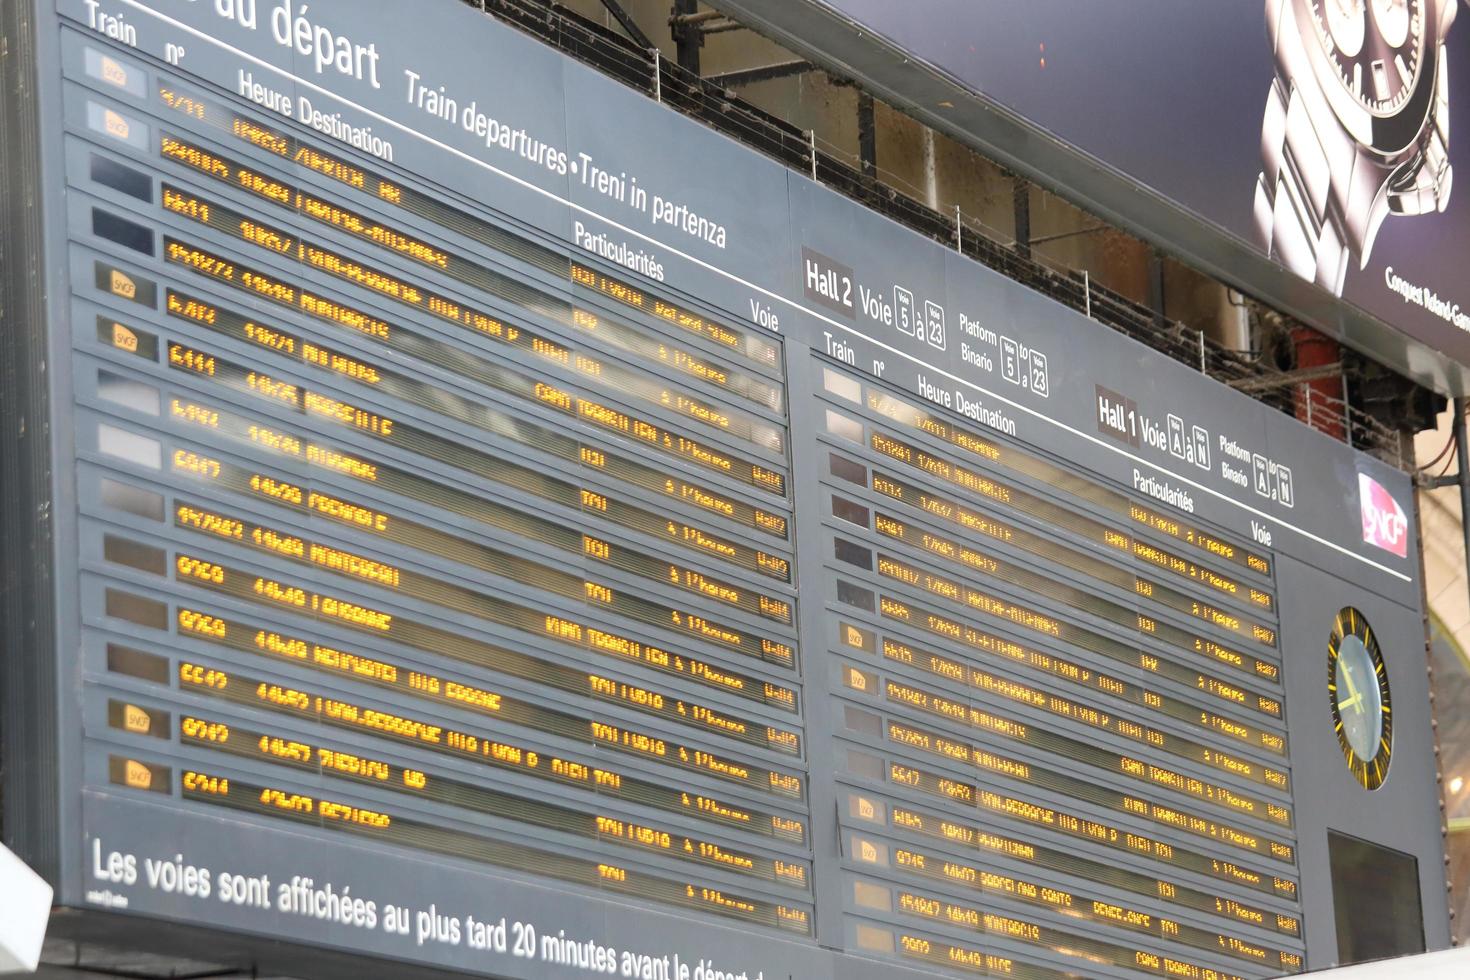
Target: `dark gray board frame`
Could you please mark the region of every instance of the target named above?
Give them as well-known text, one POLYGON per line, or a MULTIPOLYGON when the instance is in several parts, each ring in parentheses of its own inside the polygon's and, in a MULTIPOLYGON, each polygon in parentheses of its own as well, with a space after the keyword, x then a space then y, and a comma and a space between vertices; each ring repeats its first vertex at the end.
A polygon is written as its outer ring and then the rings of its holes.
MULTIPOLYGON (((555 139, 727 223, 728 245, 712 247, 667 229, 600 223, 606 202, 567 181, 554 182, 501 157, 477 158, 472 144, 440 130, 432 147, 383 120, 403 120, 400 92, 341 86, 396 142, 398 167, 362 160, 412 186, 461 188, 491 208, 497 220, 565 251, 576 220, 660 257, 666 283, 641 282, 651 291, 750 328, 750 301, 777 312, 788 388, 807 760, 810 774, 817 943, 802 943, 554 886, 471 872, 462 864, 405 856, 377 866, 362 851, 247 818, 223 820, 105 788, 97 705, 94 629, 79 618, 94 600, 96 573, 78 569, 81 542, 96 539, 79 518, 75 379, 92 360, 75 354, 70 292, 89 286, 71 275, 72 239, 96 250, 85 220, 92 207, 138 218, 147 208, 73 187, 68 193, 60 73, 63 31, 53 12, 10 4, 11 52, 37 52, 26 70, 37 98, 7 101, 5 153, 15 155, 22 188, 8 188, 9 255, 34 256, 40 270, 11 279, 6 300, 7 398, 34 387, 26 418, 51 416, 44 452, 7 442, 6 473, 33 480, 32 499, 6 493, 7 541, 21 541, 35 560, 6 598, 7 758, 42 762, 32 769, 6 762, 6 840, 59 885, 62 932, 257 963, 266 969, 361 970, 343 949, 393 957, 399 965, 492 971, 505 976, 576 976, 504 959, 485 964, 461 948, 424 951, 288 918, 251 916, 138 888, 129 895, 134 915, 100 911, 85 902, 93 839, 137 854, 171 853, 184 841, 192 854, 252 854, 276 881, 312 859, 318 879, 351 880, 358 895, 393 886, 416 906, 493 902, 529 919, 563 923, 568 933, 627 941, 796 977, 894 976, 895 965, 838 953, 852 943, 836 811, 843 795, 834 772, 854 738, 839 731, 844 708, 827 653, 838 618, 831 551, 818 390, 829 353, 922 404, 921 375, 935 397, 976 401, 1016 423, 1016 440, 992 435, 1122 490, 1146 473, 1190 493, 1198 523, 1233 541, 1249 543, 1253 521, 1271 531, 1281 642, 1308 964, 1326 965, 1335 951, 1325 853, 1327 826, 1396 847, 1419 859, 1430 948, 1447 943, 1433 748, 1419 645, 1423 638, 1417 541, 1402 560, 1361 541, 1357 477, 1368 474, 1402 502, 1412 492, 1407 478, 917 236, 448 0, 414 11, 410 23, 365 24, 345 2, 313 3, 314 22, 375 41, 397 63, 429 64, 503 113, 555 130, 555 139), (1341 766, 1324 685, 1325 633, 1337 608, 1358 605, 1391 642, 1396 748, 1390 791, 1365 796, 1341 766), (1163 452, 1112 441, 1096 424, 1096 387, 1121 393, 1160 423, 1172 412, 1292 469, 1298 505, 1290 508, 1239 487, 1163 452), (921 349, 893 329, 812 299, 802 280, 808 251, 888 297, 895 285, 946 310, 947 350, 921 349), (1045 398, 962 358, 960 313, 1047 354, 1051 378, 1045 398), (33 113, 34 143, 24 139, 26 114, 33 113)), ((207 46, 212 35, 259 62, 225 52, 183 65, 199 73, 187 83, 223 102, 241 63, 265 73, 280 47, 215 19, 211 4, 108 2, 140 27, 139 49, 118 54, 153 78, 165 75, 164 44, 207 46), (150 5, 178 22, 166 30, 147 18, 150 5)), ((580 260, 631 281, 637 277, 583 253, 580 260)), ((85 18, 85 4, 62 0, 63 15, 85 18)), ((1023 945, 998 945, 1021 958, 1045 960, 1023 945)), ((226 251, 241 246, 190 232, 226 251)), ((85 35, 67 27, 68 51, 85 35)), ((980 433, 982 424, 946 415, 980 433)))

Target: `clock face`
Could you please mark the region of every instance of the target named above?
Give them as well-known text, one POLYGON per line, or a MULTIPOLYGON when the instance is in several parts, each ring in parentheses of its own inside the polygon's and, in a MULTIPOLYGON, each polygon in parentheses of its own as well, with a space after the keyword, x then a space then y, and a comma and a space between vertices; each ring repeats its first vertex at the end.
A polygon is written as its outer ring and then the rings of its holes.
POLYGON ((1306 0, 1316 33, 1342 85, 1357 103, 1375 115, 1386 116, 1400 110, 1411 97, 1423 68, 1428 0, 1306 0))
POLYGON ((1386 671, 1375 633, 1359 611, 1349 606, 1338 613, 1329 643, 1329 690, 1337 736, 1347 764, 1360 784, 1370 790, 1378 788, 1386 778, 1392 746, 1391 709, 1386 671))

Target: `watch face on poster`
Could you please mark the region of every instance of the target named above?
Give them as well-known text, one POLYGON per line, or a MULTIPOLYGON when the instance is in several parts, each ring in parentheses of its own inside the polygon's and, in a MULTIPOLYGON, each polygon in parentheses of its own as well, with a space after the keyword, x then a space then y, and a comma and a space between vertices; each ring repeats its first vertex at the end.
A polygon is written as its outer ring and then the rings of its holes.
POLYGON ((1262 135, 1263 167, 1256 186, 1256 223, 1261 246, 1298 274, 1341 296, 1350 259, 1365 268, 1382 223, 1391 216, 1413 216, 1445 210, 1453 182, 1448 150, 1449 107, 1445 43, 1459 0, 1267 0, 1268 27, 1276 56, 1276 75, 1269 93, 1262 135))
POLYGON ((1379 116, 1402 110, 1419 79, 1424 60, 1425 22, 1425 0, 1310 0, 1309 6, 1317 36, 1339 82, 1358 105, 1379 116))

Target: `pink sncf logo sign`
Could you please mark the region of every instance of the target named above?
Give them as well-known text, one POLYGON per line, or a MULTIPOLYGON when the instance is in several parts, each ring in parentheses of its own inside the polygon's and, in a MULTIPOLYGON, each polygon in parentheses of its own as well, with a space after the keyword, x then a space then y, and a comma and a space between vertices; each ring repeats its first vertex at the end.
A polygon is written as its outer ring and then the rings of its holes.
POLYGON ((1399 504, 1387 490, 1369 476, 1359 473, 1359 485, 1363 540, 1367 543, 1392 553, 1402 558, 1407 556, 1408 537, 1407 532, 1408 520, 1399 504))

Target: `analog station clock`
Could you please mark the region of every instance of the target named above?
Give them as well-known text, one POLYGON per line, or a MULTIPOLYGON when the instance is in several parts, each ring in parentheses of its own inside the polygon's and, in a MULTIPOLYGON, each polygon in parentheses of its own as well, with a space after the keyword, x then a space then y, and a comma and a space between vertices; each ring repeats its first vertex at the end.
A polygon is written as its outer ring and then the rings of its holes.
POLYGON ((1337 613, 1329 643, 1328 682, 1337 737, 1349 769, 1360 784, 1369 790, 1377 789, 1387 776, 1392 748, 1392 724, 1390 695, 1386 670, 1376 636, 1363 615, 1356 608, 1346 607, 1337 613))

